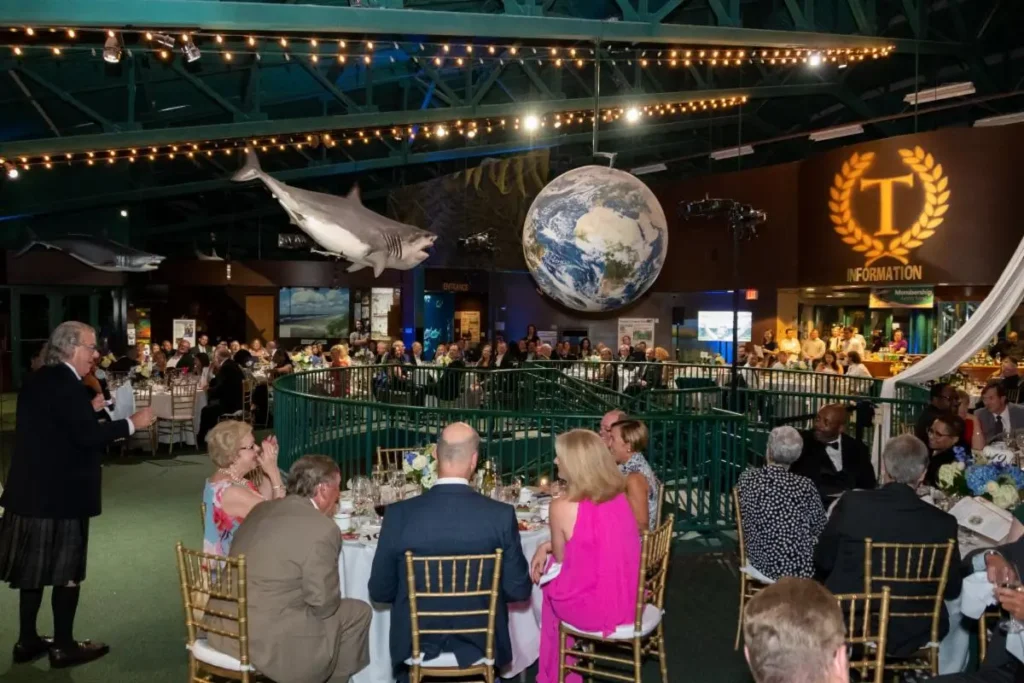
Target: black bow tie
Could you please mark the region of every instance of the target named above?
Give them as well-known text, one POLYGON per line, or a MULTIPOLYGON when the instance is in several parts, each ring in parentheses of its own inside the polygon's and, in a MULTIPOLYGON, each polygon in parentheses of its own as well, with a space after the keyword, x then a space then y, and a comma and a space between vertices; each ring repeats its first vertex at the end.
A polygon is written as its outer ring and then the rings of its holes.
POLYGON ((838 449, 840 446, 840 440, 836 440, 826 444, 826 447, 829 448, 838 449))

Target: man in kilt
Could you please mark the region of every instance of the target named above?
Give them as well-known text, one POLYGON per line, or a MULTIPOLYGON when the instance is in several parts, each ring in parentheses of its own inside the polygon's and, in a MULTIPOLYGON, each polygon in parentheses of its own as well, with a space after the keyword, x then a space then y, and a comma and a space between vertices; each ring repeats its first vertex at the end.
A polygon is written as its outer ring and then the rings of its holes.
POLYGON ((73 666, 97 659, 110 651, 105 643, 73 640, 73 624, 79 598, 80 584, 85 579, 89 520, 101 513, 101 459, 106 445, 151 425, 153 418, 148 407, 123 420, 99 422, 95 413, 103 408, 101 393, 94 401, 82 380, 97 357, 95 330, 80 322, 64 322, 56 328, 49 339, 44 366, 28 376, 18 397, 15 447, 8 482, 0 502, 6 513, 0 520, 0 578, 20 593, 20 635, 12 654, 15 663, 27 663, 48 654, 52 668, 73 666), (46 586, 52 586, 51 602, 55 632, 53 639, 38 635, 35 626, 46 586))

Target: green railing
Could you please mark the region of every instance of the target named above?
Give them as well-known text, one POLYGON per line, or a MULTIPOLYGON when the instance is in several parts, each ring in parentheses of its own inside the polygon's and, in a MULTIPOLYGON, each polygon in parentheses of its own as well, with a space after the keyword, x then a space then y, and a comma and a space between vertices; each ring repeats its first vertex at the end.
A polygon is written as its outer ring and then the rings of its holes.
MULTIPOLYGON (((573 428, 597 429, 604 411, 617 405, 613 398, 625 395, 600 391, 553 368, 531 367, 515 370, 482 371, 447 368, 447 380, 442 373, 416 379, 392 374, 394 366, 365 366, 346 369, 321 369, 285 376, 275 383, 275 430, 281 444, 280 465, 286 468, 304 454, 330 455, 342 468, 343 480, 371 471, 377 448, 413 448, 436 442, 443 427, 458 420, 472 425, 481 436, 481 457, 495 459, 504 480, 519 477, 528 484, 553 475, 554 438, 573 428), (453 394, 450 384, 465 389, 453 394)), ((746 417, 708 405, 692 410, 652 410, 634 414, 647 424, 651 439, 645 456, 666 486, 666 509, 676 514, 677 532, 722 532, 735 526, 729 495, 739 475, 748 463, 746 417)))

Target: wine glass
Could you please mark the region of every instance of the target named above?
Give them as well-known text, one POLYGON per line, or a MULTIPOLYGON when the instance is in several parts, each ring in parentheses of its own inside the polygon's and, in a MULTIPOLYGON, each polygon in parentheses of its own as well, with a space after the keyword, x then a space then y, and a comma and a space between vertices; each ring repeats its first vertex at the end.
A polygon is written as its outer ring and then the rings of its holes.
POLYGON ((560 479, 551 480, 549 487, 549 492, 552 499, 562 496, 566 491, 566 485, 564 481, 560 479))
POLYGON ((353 500, 357 513, 369 507, 372 500, 373 482, 368 478, 364 476, 356 476, 351 480, 350 485, 353 495, 353 500))
MULTIPOLYGON (((1019 591, 1022 589, 1021 579, 1016 567, 1007 562, 1000 565, 996 578, 998 587, 1001 588, 1019 591)), ((1011 615, 999 623, 1000 629, 1009 634, 1018 634, 1024 632, 1024 624, 1011 615)))

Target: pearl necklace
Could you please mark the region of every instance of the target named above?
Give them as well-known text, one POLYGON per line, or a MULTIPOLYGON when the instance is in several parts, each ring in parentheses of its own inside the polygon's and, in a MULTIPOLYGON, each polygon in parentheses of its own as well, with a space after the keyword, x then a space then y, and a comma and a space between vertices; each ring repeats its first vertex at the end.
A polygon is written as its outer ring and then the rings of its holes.
POLYGON ((245 486, 245 482, 244 478, 241 478, 236 475, 230 470, 226 468, 221 468, 217 471, 228 476, 232 483, 237 484, 235 485, 245 486))

